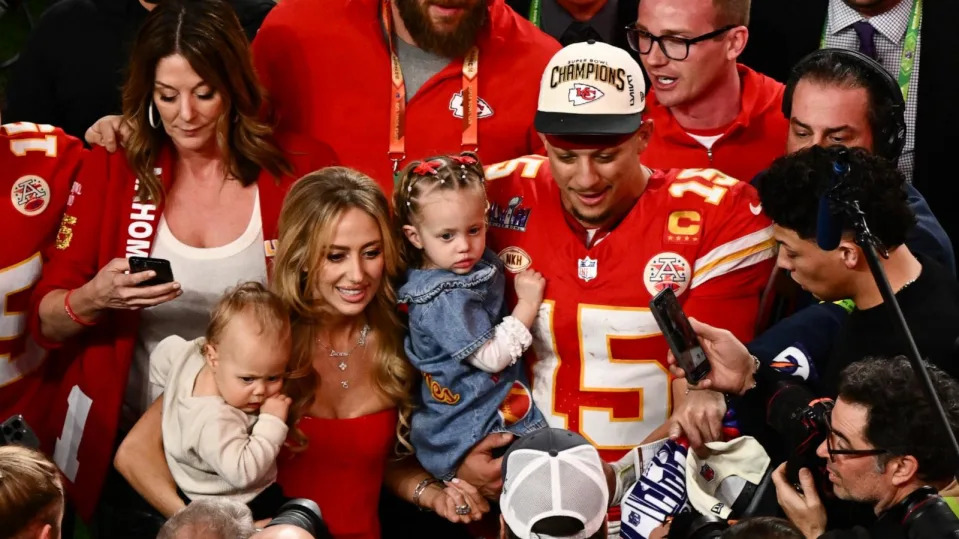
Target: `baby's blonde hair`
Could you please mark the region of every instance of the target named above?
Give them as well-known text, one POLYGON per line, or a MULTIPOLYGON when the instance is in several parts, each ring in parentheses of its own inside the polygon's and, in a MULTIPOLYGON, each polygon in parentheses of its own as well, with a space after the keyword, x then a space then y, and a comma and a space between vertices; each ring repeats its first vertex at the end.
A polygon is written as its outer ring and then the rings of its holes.
POLYGON ((276 336, 283 340, 289 340, 290 331, 290 321, 289 310, 279 296, 272 292, 259 282, 245 282, 230 289, 223 295, 213 309, 206 333, 206 346, 211 346, 218 343, 228 323, 239 313, 248 313, 259 328, 257 335, 267 334, 271 336, 276 336))
POLYGON ((45 456, 39 452, 22 446, 9 445, 0 447, 0 523, 2 523, 3 537, 17 537, 20 532, 24 532, 37 524, 48 524, 52 527, 54 536, 58 536, 61 512, 64 501, 64 489, 57 467, 45 456))

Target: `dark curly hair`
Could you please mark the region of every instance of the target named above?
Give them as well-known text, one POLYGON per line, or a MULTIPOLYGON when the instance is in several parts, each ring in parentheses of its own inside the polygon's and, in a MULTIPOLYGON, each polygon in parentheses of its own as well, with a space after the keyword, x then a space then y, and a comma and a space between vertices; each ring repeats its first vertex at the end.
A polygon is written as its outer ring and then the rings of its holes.
POLYGON ((833 184, 833 164, 844 152, 850 168, 844 179, 844 195, 855 199, 866 216, 870 229, 888 249, 903 244, 909 231, 916 223, 915 216, 908 206, 903 177, 889 161, 860 148, 846 148, 835 146, 825 148, 814 146, 777 159, 757 182, 759 195, 765 212, 777 225, 794 231, 803 239, 815 239, 819 199, 833 184))
MULTIPOLYGON (((925 397, 918 377, 905 357, 897 356, 891 359, 867 358, 843 369, 838 395, 845 402, 862 405, 868 409, 865 438, 877 448, 888 450, 890 456, 911 455, 918 461, 918 477, 925 481, 949 480, 959 465, 953 452, 947 435, 939 421, 937 412, 925 397)), ((959 434, 959 384, 942 370, 927 362, 926 366, 933 386, 941 402, 952 431, 959 434)))

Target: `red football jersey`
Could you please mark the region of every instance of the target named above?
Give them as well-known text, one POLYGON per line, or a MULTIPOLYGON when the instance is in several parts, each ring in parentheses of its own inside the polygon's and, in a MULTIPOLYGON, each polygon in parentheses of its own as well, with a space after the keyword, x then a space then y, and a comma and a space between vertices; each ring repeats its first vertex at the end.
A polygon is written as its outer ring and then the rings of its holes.
POLYGON ((48 354, 26 335, 30 295, 41 274, 43 251, 55 241, 63 210, 69 196, 72 182, 81 162, 84 151, 80 141, 51 126, 22 122, 0 126, 0 195, 9 194, 8 202, 0 202, 0 230, 3 236, 3 246, 0 250, 0 399, 0 421, 21 412, 45 444, 50 442, 44 423, 49 397, 44 389, 49 384, 57 385, 55 380, 46 380, 38 370, 48 354))
POLYGON ((745 341, 751 338, 761 293, 771 273, 774 256, 771 222, 763 215, 755 189, 712 169, 678 169, 654 172, 637 204, 610 233, 587 248, 584 235, 569 225, 546 157, 528 156, 487 167, 490 214, 489 243, 512 273, 532 267, 546 278, 545 298, 533 329, 531 380, 534 399, 552 426, 579 432, 596 445, 607 460, 620 457, 624 451, 637 445, 666 420, 671 411, 670 377, 665 362, 667 345, 648 307, 653 296, 665 287, 672 287, 688 315, 729 330, 745 341))

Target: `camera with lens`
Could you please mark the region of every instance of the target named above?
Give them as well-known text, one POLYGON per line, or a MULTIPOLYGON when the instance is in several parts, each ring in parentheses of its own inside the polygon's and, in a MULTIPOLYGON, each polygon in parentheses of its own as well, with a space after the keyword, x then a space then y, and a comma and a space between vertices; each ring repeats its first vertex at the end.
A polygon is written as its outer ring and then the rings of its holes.
POLYGON ((723 531, 727 529, 729 525, 727 521, 714 515, 702 514, 694 510, 679 513, 673 519, 670 525, 667 539, 715 539, 721 537, 723 531))
POLYGON ((280 507, 276 515, 266 527, 282 525, 291 525, 303 529, 317 539, 332 539, 332 535, 322 519, 322 514, 319 507, 314 501, 304 498, 297 498, 288 501, 280 507))

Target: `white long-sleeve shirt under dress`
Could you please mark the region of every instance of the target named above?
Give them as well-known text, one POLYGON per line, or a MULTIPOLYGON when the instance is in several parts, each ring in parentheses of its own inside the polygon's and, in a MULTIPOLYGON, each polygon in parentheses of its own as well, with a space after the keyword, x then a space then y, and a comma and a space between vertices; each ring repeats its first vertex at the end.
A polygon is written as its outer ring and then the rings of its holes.
POLYGON ((191 499, 226 496, 242 503, 248 503, 276 480, 276 457, 288 433, 288 426, 279 418, 267 413, 249 414, 229 405, 219 396, 192 396, 196 379, 205 362, 202 350, 203 338, 187 341, 178 336, 170 336, 160 342, 150 357, 150 385, 153 398, 163 393, 162 431, 165 457, 176 484, 191 499))

